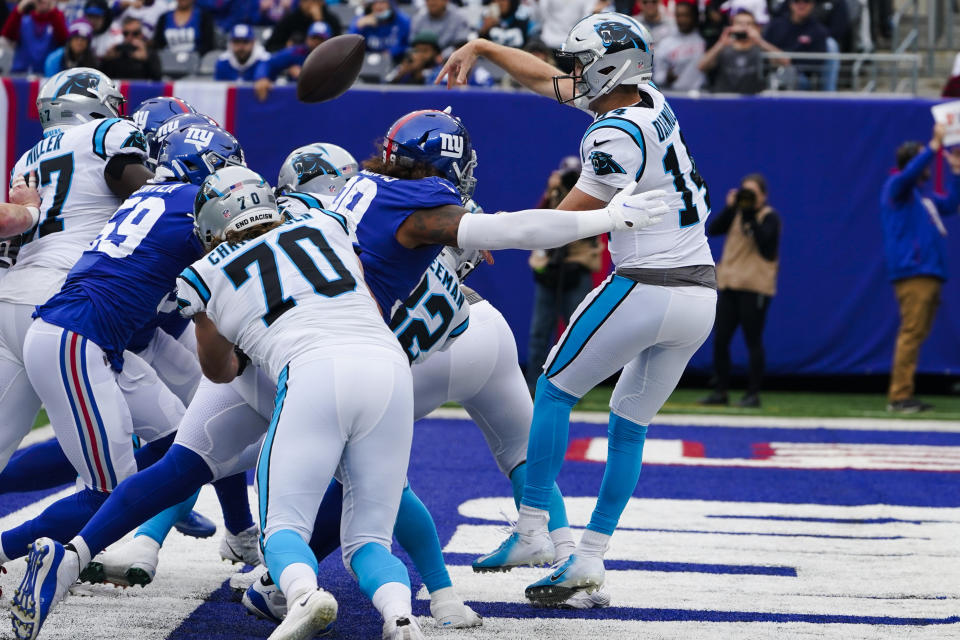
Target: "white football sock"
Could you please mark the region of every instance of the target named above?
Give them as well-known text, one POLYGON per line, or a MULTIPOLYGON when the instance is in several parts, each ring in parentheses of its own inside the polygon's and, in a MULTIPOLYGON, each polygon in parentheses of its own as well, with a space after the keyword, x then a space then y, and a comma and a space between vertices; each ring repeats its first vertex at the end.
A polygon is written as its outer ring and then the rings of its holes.
POLYGON ((410 586, 397 582, 388 582, 379 587, 373 595, 372 602, 385 620, 397 617, 408 617, 412 615, 411 594, 410 586))
POLYGON ((291 604, 304 594, 310 591, 314 591, 318 588, 316 571, 311 566, 304 563, 294 563, 287 566, 279 577, 277 584, 287 599, 287 602, 291 604))
POLYGON ((589 556, 603 558, 608 547, 611 536, 588 529, 586 529, 575 552, 578 555, 589 556))
POLYGON ((572 531, 569 526, 561 527, 549 532, 555 547, 555 563, 564 562, 575 552, 576 546, 573 538, 572 531))
POLYGON ((91 553, 85 541, 79 536, 77 536, 68 542, 75 548, 79 558, 79 566, 81 571, 84 570, 91 560, 91 553))
POLYGON ((549 518, 549 512, 545 510, 540 509, 521 504, 519 510, 519 517, 517 523, 517 531, 523 534, 532 534, 542 530, 546 531, 549 518))

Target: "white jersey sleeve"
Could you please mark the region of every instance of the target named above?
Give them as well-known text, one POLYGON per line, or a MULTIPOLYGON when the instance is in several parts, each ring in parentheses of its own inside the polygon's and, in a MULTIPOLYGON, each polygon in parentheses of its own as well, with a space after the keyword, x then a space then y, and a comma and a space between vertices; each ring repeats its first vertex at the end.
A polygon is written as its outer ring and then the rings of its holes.
POLYGON ((581 160, 583 168, 576 186, 581 191, 607 203, 623 187, 640 178, 645 169, 646 153, 643 131, 633 123, 618 117, 598 119, 588 130, 581 143, 581 160))
POLYGON ((660 190, 679 196, 676 210, 664 216, 660 223, 641 229, 612 232, 609 247, 613 263, 619 268, 656 268, 661 269, 714 264, 703 225, 710 212, 710 202, 706 182, 698 171, 682 134, 677 117, 663 95, 652 84, 640 87, 640 101, 629 107, 619 108, 601 115, 588 128, 582 140, 581 155, 584 165, 577 187, 592 196, 607 201, 620 189, 636 179, 638 192, 660 190))
POLYGON ((22 236, 22 245, 17 260, 0 286, 0 300, 17 303, 40 304, 58 290, 69 270, 121 204, 120 198, 111 191, 106 182, 104 172, 109 159, 119 155, 129 156, 138 161, 146 158, 146 145, 142 132, 130 121, 118 117, 88 122, 62 130, 52 129, 45 132, 44 137, 21 157, 14 168, 13 176, 37 173, 41 200, 39 223, 22 236))
POLYGON ((191 318, 197 313, 206 311, 206 306, 210 299, 210 291, 205 279, 200 273, 210 265, 202 260, 188 267, 178 276, 176 293, 178 310, 184 317, 191 318))
POLYGON ((390 321, 390 327, 407 356, 411 364, 422 362, 435 352, 446 350, 469 326, 469 304, 462 290, 456 272, 456 258, 448 253, 442 251, 427 270, 415 289, 405 301, 395 309, 390 321))

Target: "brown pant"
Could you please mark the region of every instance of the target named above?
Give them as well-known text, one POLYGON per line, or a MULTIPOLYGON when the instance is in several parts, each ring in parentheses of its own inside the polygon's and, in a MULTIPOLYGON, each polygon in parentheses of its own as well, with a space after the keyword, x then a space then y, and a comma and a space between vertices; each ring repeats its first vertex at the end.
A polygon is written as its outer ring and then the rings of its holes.
POLYGON ((914 393, 914 379, 920 347, 929 334, 935 314, 940 302, 940 293, 942 282, 937 278, 926 276, 919 276, 902 279, 894 283, 896 297, 899 305, 901 319, 895 349, 888 398, 891 403, 911 398, 914 393))

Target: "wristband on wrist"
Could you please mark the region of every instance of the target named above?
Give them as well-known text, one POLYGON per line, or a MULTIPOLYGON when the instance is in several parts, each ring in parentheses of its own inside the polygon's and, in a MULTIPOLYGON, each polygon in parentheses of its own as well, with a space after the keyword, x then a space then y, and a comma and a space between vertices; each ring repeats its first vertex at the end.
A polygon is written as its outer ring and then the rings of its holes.
POLYGON ((35 226, 39 222, 40 216, 40 211, 38 207, 34 206, 26 206, 26 208, 30 214, 32 222, 31 223, 31 227, 35 226))

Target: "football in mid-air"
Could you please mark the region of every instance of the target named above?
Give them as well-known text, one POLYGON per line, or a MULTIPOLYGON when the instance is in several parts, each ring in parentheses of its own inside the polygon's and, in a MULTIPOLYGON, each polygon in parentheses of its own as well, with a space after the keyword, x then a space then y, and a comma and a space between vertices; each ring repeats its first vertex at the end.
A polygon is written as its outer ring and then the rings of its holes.
POLYGON ((347 34, 334 37, 322 43, 313 49, 302 65, 297 83, 297 94, 300 101, 310 103, 322 102, 333 99, 341 95, 354 84, 364 62, 365 50, 365 39, 361 35, 347 34))

